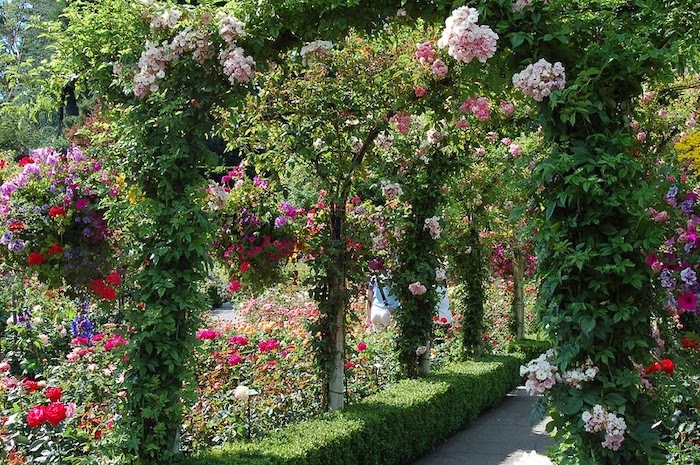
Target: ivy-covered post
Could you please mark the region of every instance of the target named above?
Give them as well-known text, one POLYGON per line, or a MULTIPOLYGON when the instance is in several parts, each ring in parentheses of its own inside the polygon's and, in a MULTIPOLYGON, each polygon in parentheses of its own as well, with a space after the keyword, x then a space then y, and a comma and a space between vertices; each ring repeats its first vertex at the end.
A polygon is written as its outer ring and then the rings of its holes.
POLYGON ((486 277, 486 271, 481 242, 476 228, 472 226, 464 233, 464 240, 454 252, 451 262, 452 279, 459 283, 456 287, 454 295, 455 304, 462 316, 461 332, 464 356, 482 354, 484 305, 486 299, 484 285, 486 277))
POLYGON ((513 303, 512 301, 513 315, 514 335, 521 339, 525 337, 525 320, 524 297, 525 262, 524 251, 516 245, 513 251, 513 303))
POLYGON ((201 312, 206 309, 206 300, 199 287, 206 277, 209 261, 208 250, 211 228, 209 220, 202 210, 206 185, 205 172, 215 159, 205 145, 205 139, 213 133, 227 107, 240 98, 241 85, 253 77, 255 63, 239 45, 245 35, 242 22, 230 14, 206 5, 181 7, 157 2, 145 2, 137 7, 125 0, 74 3, 65 10, 69 25, 56 38, 68 66, 89 84, 91 92, 113 103, 113 116, 121 141, 115 149, 123 157, 113 161, 124 169, 134 202, 112 216, 125 215, 134 225, 139 244, 131 244, 132 253, 140 258, 140 265, 135 275, 135 299, 139 304, 125 315, 133 330, 126 380, 128 384, 126 410, 121 426, 130 438, 128 448, 135 454, 134 463, 150 464, 169 460, 177 453, 183 405, 183 390, 189 379, 188 359, 193 349, 201 312))

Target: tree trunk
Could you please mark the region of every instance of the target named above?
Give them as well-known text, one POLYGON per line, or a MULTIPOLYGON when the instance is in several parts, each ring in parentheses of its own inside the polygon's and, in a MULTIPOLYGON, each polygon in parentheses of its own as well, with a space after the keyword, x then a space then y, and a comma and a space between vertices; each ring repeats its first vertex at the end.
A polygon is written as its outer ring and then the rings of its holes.
POLYGON ((430 353, 431 345, 431 341, 426 341, 426 351, 420 356, 419 361, 419 376, 427 376, 430 374, 431 366, 430 353))
POLYGON ((513 271, 514 295, 513 302, 513 311, 515 319, 515 333, 516 337, 521 339, 525 337, 525 323, 524 300, 524 261, 523 252, 518 249, 515 253, 513 271))
POLYGON ((335 320, 332 326, 333 354, 333 366, 329 380, 329 394, 328 398, 329 402, 328 406, 330 411, 339 410, 344 408, 345 395, 344 360, 345 336, 345 316, 344 307, 340 307, 335 316, 335 320))

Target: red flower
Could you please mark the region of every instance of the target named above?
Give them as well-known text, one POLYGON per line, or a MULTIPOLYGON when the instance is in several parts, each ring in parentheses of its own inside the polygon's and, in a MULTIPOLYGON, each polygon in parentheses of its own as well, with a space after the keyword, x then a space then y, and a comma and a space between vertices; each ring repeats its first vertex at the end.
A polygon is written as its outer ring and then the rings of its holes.
POLYGON ((26 166, 24 165, 35 163, 35 162, 32 158, 25 156, 18 161, 19 166, 26 166))
POLYGON ((228 289, 232 292, 238 292, 241 288, 241 284, 238 280, 234 280, 230 282, 228 289))
POLYGON ((109 284, 111 284, 115 286, 119 286, 121 284, 122 280, 122 279, 119 273, 115 271, 113 271, 106 277, 105 281, 109 284))
POLYGON ((12 223, 11 223, 8 228, 9 230, 14 232, 18 231, 22 231, 26 228, 25 227, 24 223, 20 221, 16 221, 12 223))
POLYGON ((116 299, 116 291, 113 287, 106 285, 103 280, 98 279, 92 281, 90 286, 92 291, 98 294, 102 299, 110 301, 116 299))
POLYGON ((667 374, 672 375, 674 371, 675 365, 673 361, 669 359, 664 359, 659 361, 662 370, 667 374))
POLYGON ((61 399, 63 391, 60 387, 49 387, 48 389, 47 387, 45 394, 48 399, 52 402, 57 402, 61 399))
POLYGON ((61 215, 59 216, 65 216, 66 212, 64 208, 58 206, 54 206, 50 208, 48 212, 49 216, 54 217, 61 215))
POLYGON ((49 247, 48 252, 49 255, 55 255, 62 254, 64 250, 63 249, 61 245, 57 243, 55 243, 49 247))
POLYGON ((62 421, 67 417, 67 412, 66 407, 63 403, 59 402, 54 402, 44 408, 44 414, 47 420, 51 425, 55 426, 62 421))
POLYGON ((695 310, 697 306, 698 300, 694 293, 690 292, 686 292, 678 298, 678 304, 681 309, 688 310, 695 310))
POLYGON ((682 346, 683 348, 692 349, 699 349, 700 347, 700 341, 696 338, 698 337, 690 337, 686 335, 685 337, 684 335, 682 342, 682 346))
POLYGON ((27 263, 30 265, 34 265, 38 266, 43 264, 46 258, 43 254, 36 252, 31 252, 28 257, 27 263))
POLYGON ((27 390, 28 393, 31 393, 37 390, 38 390, 39 386, 38 387, 38 382, 31 380, 24 380, 22 383, 22 387, 27 390))
POLYGON ((239 267, 239 269, 241 272, 245 272, 249 270, 251 266, 251 263, 249 262, 242 262, 239 267))
POLYGON ((662 365, 658 362, 656 362, 648 366, 644 372, 645 376, 656 372, 660 370, 662 365))
POLYGON ((361 352, 367 349, 367 344, 363 341, 362 341, 357 344, 357 349, 360 353, 361 352))
POLYGON ((44 408, 44 406, 39 405, 31 408, 30 409, 27 414, 27 423, 31 428, 37 427, 44 423, 46 419, 44 408))

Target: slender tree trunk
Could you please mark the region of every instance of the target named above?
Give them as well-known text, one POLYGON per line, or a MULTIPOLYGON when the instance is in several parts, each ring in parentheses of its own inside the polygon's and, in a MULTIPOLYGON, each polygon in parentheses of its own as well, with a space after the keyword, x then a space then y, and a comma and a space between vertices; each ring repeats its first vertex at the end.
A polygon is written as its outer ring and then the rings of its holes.
POLYGON ((431 368, 430 352, 431 346, 431 341, 426 341, 426 349, 425 353, 420 356, 419 363, 419 376, 426 376, 430 374, 431 368))
POLYGON ((335 316, 335 320, 332 326, 333 356, 333 366, 329 380, 329 402, 328 406, 330 411, 339 410, 344 408, 345 398, 344 356, 345 342, 345 316, 344 307, 340 307, 335 316))
POLYGON ((523 252, 518 249, 515 253, 513 272, 514 293, 513 304, 513 311, 515 319, 515 333, 516 337, 521 339, 525 337, 525 323, 524 300, 524 261, 523 252))
POLYGON ((342 409, 345 402, 345 383, 344 370, 345 348, 345 327, 346 297, 347 293, 345 280, 346 276, 346 252, 344 236, 345 218, 345 202, 341 201, 332 205, 331 218, 331 233, 332 247, 338 260, 328 269, 329 289, 329 300, 332 310, 329 325, 329 342, 331 354, 331 367, 328 374, 328 409, 332 411, 342 409))

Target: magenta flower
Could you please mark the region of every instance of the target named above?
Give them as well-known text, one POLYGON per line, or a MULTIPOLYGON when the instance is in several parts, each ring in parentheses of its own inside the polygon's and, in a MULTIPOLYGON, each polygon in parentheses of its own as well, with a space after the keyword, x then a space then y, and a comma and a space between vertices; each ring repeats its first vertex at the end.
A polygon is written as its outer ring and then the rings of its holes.
POLYGON ((273 339, 269 339, 259 343, 258 346, 259 351, 263 353, 268 352, 270 352, 279 348, 280 344, 277 340, 273 339))
POLYGON ((204 329, 199 331, 198 331, 196 335, 196 338, 200 340, 212 340, 216 338, 220 335, 220 333, 214 330, 208 329, 204 329))
POLYGON ((231 366, 235 366, 239 364, 243 361, 243 359, 239 354, 235 354, 228 358, 228 364, 231 366))
POLYGON ((241 346, 243 346, 247 345, 249 341, 248 340, 245 336, 241 335, 237 335, 229 338, 229 343, 234 344, 241 346))
POLYGON ((691 292, 686 292, 678 298, 678 304, 681 309, 685 310, 692 311, 696 309, 698 300, 696 296, 691 292))

